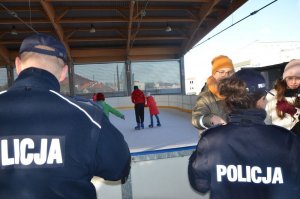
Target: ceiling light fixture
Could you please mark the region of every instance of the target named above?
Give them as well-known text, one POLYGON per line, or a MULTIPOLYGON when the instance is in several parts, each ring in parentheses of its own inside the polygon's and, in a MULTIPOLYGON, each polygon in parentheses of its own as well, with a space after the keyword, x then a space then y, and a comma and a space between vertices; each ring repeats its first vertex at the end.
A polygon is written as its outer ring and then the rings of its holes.
POLYGON ((140 13, 141 17, 145 17, 146 15, 146 10, 143 9, 143 11, 142 9, 140 13))
POLYGON ((91 27, 89 31, 91 33, 95 33, 96 31, 96 30, 93 24, 91 24, 91 27))
POLYGON ((166 32, 171 32, 172 30, 171 26, 167 23, 167 25, 165 29, 166 32))
POLYGON ((18 35, 18 33, 14 25, 13 25, 10 33, 12 34, 10 35, 18 35))

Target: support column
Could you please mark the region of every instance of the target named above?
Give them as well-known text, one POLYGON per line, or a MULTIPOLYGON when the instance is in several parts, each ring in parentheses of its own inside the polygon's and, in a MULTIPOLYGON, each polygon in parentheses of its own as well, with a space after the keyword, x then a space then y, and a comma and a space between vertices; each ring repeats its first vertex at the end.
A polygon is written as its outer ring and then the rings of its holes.
POLYGON ((8 65, 6 66, 7 72, 7 78, 8 88, 11 87, 14 81, 14 68, 12 66, 8 65))
POLYGON ((133 199, 132 190, 131 174, 130 173, 127 179, 126 183, 121 185, 122 199, 133 199))
POLYGON ((75 95, 74 90, 74 85, 75 87, 74 82, 74 63, 70 61, 69 60, 68 69, 69 84, 70 96, 73 97, 75 95))
POLYGON ((128 59, 125 63, 126 72, 127 86, 127 96, 130 96, 132 91, 132 77, 131 79, 132 75, 131 66, 131 61, 129 60, 128 59))
POLYGON ((185 83, 185 72, 184 61, 184 57, 181 57, 179 61, 180 67, 180 72, 181 88, 181 94, 184 95, 186 94, 185 83))

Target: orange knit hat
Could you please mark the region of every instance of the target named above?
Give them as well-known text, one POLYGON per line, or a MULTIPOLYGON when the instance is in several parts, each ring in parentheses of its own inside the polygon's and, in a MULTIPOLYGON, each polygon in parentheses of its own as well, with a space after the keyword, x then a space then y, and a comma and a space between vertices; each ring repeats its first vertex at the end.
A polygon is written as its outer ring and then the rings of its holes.
POLYGON ((234 69, 233 66, 232 60, 228 57, 223 55, 220 55, 216 57, 212 60, 212 74, 215 74, 216 71, 222 68, 229 68, 234 69))

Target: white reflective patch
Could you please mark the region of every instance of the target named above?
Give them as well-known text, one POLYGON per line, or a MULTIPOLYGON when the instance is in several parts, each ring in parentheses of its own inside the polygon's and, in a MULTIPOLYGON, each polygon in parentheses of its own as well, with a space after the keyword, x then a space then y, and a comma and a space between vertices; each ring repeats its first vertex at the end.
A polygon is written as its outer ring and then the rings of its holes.
POLYGON ((7 167, 22 168, 38 168, 59 167, 63 166, 64 162, 65 138, 64 136, 20 136, 19 138, 16 136, 10 136, 6 137, 0 137, 0 165, 2 170, 7 167))
POLYGON ((46 163, 47 155, 47 141, 49 140, 45 139, 41 139, 40 153, 35 153, 34 156, 34 162, 38 165, 42 165, 46 163))
POLYGON ((218 182, 222 182, 222 176, 226 175, 226 166, 222 165, 216 165, 216 169, 217 179, 218 182))
POLYGON ((229 166, 221 165, 216 165, 216 172, 217 182, 222 182, 224 179, 229 181, 230 182, 252 183, 261 184, 280 184, 284 183, 281 167, 276 167, 275 168, 271 167, 261 168, 257 166, 253 166, 233 165, 227 165, 229 166))
POLYGON ((8 91, 6 90, 3 91, 2 92, 1 90, 0 95, 6 93, 8 91))
POLYGON ((14 158, 9 158, 8 155, 8 141, 6 140, 1 140, 1 164, 4 166, 10 165, 14 164, 14 158))
POLYGON ((20 161, 22 165, 28 165, 32 163, 33 161, 33 154, 28 152, 27 150, 32 149, 34 149, 34 143, 32 139, 26 138, 22 140, 21 139, 20 146, 20 150, 21 154, 20 157, 20 161))
POLYGON ((61 152, 60 143, 59 139, 52 139, 50 147, 49 152, 47 163, 48 164, 53 164, 55 161, 58 165, 59 164, 63 163, 62 158, 61 152))
POLYGON ((265 88, 266 86, 266 84, 264 83, 260 83, 262 84, 258 84, 258 88, 265 88))

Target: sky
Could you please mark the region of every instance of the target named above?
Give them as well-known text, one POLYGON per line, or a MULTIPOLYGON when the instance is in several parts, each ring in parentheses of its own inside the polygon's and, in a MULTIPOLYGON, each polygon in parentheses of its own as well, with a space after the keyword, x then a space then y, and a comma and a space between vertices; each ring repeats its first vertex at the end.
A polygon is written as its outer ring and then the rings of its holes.
POLYGON ((245 4, 228 17, 205 37, 197 43, 201 43, 202 44, 190 50, 185 56, 185 74, 186 78, 196 78, 201 82, 205 83, 207 77, 211 75, 211 60, 215 57, 222 54, 230 57, 234 62, 238 59, 239 51, 252 43, 256 41, 267 42, 290 41, 300 41, 300 0, 278 0, 269 6, 239 23, 228 29, 216 36, 203 43, 203 42, 217 33, 243 18, 247 16, 254 11, 258 10, 274 0, 249 0, 245 4))

